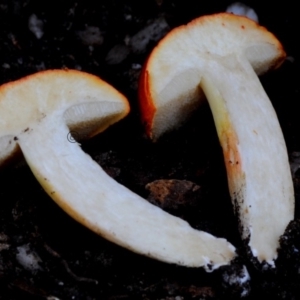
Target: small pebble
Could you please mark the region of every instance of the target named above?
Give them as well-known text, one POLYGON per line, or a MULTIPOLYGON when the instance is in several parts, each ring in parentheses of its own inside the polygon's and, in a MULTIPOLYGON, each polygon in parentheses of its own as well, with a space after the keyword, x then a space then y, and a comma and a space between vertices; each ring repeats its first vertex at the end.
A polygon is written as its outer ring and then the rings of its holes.
POLYGON ((103 42, 103 37, 101 32, 99 28, 94 26, 87 26, 84 30, 80 31, 77 32, 78 37, 80 38, 83 44, 90 46, 97 45, 101 45, 103 42))
POLYGON ((35 35, 37 39, 41 39, 44 34, 44 33, 43 29, 44 25, 43 21, 39 19, 38 18, 35 14, 33 14, 29 17, 28 26, 30 31, 35 35))
POLYGON ((120 63, 126 59, 130 52, 130 50, 126 45, 118 44, 120 45, 115 45, 108 53, 105 59, 106 63, 110 65, 115 65, 120 63))
POLYGON ((33 251, 30 248, 29 244, 24 244, 24 245, 17 247, 17 251, 16 258, 20 265, 21 265, 26 269, 33 272, 34 273, 39 270, 41 270, 41 268, 39 265, 39 264, 41 261, 40 257, 33 251))
POLYGON ((170 30, 169 26, 164 18, 160 18, 155 20, 147 26, 134 35, 131 39, 129 43, 133 52, 137 54, 145 52, 149 43, 152 42, 150 41, 155 42, 159 41, 162 37, 166 35, 166 33, 170 30))
POLYGON ((236 15, 245 16, 254 21, 258 23, 259 22, 258 17, 255 11, 250 7, 240 2, 235 2, 227 7, 226 12, 235 14, 236 15))

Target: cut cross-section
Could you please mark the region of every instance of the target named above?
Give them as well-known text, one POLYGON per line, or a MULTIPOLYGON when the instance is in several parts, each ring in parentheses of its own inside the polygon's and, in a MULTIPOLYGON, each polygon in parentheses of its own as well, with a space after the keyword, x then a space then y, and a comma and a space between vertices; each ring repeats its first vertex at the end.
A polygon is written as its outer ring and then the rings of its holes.
POLYGON ((275 112, 257 76, 272 68, 279 67, 285 58, 285 53, 280 43, 274 35, 248 18, 222 13, 198 18, 188 24, 174 29, 155 47, 142 70, 139 89, 140 106, 147 133, 154 141, 165 132, 181 125, 206 97, 211 108, 220 142, 223 149, 228 178, 229 188, 233 203, 240 219, 242 236, 248 243, 253 255, 261 262, 265 261, 273 266, 279 244, 279 238, 284 232, 287 225, 294 217, 294 194, 285 141, 275 112))
POLYGON ((235 248, 225 240, 194 229, 186 222, 165 212, 118 183, 106 174, 99 165, 83 152, 78 144, 70 141, 70 129, 85 137, 93 136, 128 114, 129 108, 126 98, 109 85, 95 76, 83 72, 68 70, 53 70, 38 73, 0 87, 0 162, 4 162, 20 148, 30 168, 47 193, 63 209, 76 220, 109 240, 135 252, 167 262, 193 267, 205 267, 208 271, 229 263, 235 255, 235 248))

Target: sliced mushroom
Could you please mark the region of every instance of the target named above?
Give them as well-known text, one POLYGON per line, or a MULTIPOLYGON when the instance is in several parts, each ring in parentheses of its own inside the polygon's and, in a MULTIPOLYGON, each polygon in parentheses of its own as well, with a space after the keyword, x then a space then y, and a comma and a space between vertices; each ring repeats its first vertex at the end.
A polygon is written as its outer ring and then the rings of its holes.
POLYGON ((204 266, 208 271, 229 263, 235 255, 235 248, 225 240, 191 228, 188 223, 161 210, 118 183, 108 176, 91 157, 84 153, 77 143, 70 142, 69 137, 70 128, 85 137, 95 135, 122 118, 130 111, 126 98, 97 77, 81 72, 69 70, 53 70, 38 73, 0 87, 0 157, 2 162, 8 159, 19 146, 33 173, 52 199, 74 219, 111 241, 135 252, 167 262, 194 267, 204 266))
POLYGON ((228 178, 229 188, 234 207, 240 219, 242 236, 247 242, 254 256, 261 262, 265 261, 273 266, 279 244, 279 238, 294 215, 294 194, 285 141, 275 112, 257 76, 272 68, 277 68, 285 60, 285 52, 276 37, 265 29, 247 18, 225 13, 197 18, 185 26, 180 26, 169 33, 153 51, 144 67, 141 75, 139 91, 141 111, 148 135, 155 140, 165 132, 179 126, 202 102, 205 94, 212 111, 220 142, 223 149, 228 178))

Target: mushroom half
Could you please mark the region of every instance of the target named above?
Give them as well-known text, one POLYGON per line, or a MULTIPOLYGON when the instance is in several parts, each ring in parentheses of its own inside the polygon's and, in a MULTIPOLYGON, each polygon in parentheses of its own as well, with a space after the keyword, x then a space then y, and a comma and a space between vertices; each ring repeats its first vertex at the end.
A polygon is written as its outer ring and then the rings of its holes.
POLYGON ((139 93, 141 112, 148 136, 155 140, 167 131, 179 126, 200 104, 206 97, 211 108, 221 146, 223 150, 232 202, 240 220, 242 237, 246 240, 253 254, 260 262, 264 261, 273 266, 279 244, 279 238, 284 232, 287 225, 294 217, 294 192, 285 142, 276 114, 257 76, 272 68, 278 68, 285 59, 285 53, 282 46, 275 36, 257 23, 247 18, 226 13, 222 13, 198 18, 187 24, 174 29, 155 47, 143 68, 140 80, 139 93))
POLYGON ((118 183, 106 174, 98 164, 82 151, 78 143, 70 140, 70 129, 85 137, 93 136, 127 115, 129 108, 126 98, 109 85, 97 77, 86 73, 72 70, 49 70, 29 76, 17 81, 0 86, 0 163, 4 162, 20 149, 33 173, 50 197, 74 219, 107 239, 132 251, 167 262, 193 267, 205 267, 208 271, 227 264, 236 256, 234 247, 224 239, 194 229, 186 222, 165 212, 118 183))

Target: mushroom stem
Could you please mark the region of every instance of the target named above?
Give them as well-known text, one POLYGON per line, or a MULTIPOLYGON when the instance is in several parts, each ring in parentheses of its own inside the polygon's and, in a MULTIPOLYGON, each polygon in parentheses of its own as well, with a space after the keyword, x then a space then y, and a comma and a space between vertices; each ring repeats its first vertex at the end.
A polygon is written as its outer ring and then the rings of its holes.
POLYGON ((276 258, 279 245, 279 239, 289 222, 293 219, 294 203, 294 194, 285 141, 275 112, 253 68, 242 52, 241 53, 220 57, 213 57, 207 60, 206 72, 201 79, 200 85, 206 96, 210 105, 221 145, 223 149, 225 163, 227 171, 229 188, 234 207, 240 221, 243 238, 247 240, 253 255, 261 262, 265 261, 272 266, 276 258), (272 202, 277 205, 270 206, 272 202))
POLYGON ((69 142, 67 138, 69 131, 63 119, 62 113, 45 117, 41 120, 30 126, 30 130, 24 131, 18 135, 18 143, 28 164, 36 177, 52 199, 76 220, 107 239, 117 244, 125 247, 135 252, 167 262, 193 267, 203 266, 209 271, 226 264, 235 256, 235 248, 224 239, 216 238, 209 234, 191 228, 188 223, 163 211, 132 192, 109 177, 92 158, 83 152, 78 144, 69 142))

